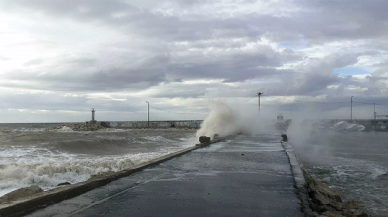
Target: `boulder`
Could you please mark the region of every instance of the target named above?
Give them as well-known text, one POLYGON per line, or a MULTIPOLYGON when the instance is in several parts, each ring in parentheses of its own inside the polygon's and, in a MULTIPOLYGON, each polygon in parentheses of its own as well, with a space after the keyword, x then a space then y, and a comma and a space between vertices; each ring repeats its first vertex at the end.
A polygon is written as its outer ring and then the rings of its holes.
POLYGON ((328 211, 326 211, 322 213, 323 216, 330 217, 344 217, 344 216, 336 212, 328 211))
POLYGON ((315 195, 314 193, 314 198, 318 204, 322 206, 323 205, 328 205, 330 204, 330 200, 321 194, 320 193, 316 193, 315 195))
POLYGON ((330 189, 328 185, 322 182, 317 182, 315 186, 316 191, 319 192, 326 197, 336 201, 338 202, 342 202, 341 196, 340 195, 338 191, 331 189, 330 189))
POLYGON ((344 204, 345 208, 350 209, 358 209, 359 207, 358 203, 356 201, 352 200, 348 201, 344 204))
POLYGON ((67 182, 61 182, 63 183, 59 183, 57 186, 71 185, 71 183, 67 182))
POLYGON ((210 143, 210 137, 202 136, 199 137, 199 142, 202 143, 210 143))

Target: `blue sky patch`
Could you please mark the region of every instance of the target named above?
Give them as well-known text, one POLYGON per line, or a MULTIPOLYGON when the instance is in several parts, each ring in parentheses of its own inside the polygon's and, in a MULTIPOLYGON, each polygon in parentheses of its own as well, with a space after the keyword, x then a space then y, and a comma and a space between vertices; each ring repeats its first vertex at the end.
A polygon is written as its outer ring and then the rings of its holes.
POLYGON ((346 67, 344 68, 337 68, 333 70, 333 73, 336 73, 341 76, 352 75, 357 75, 368 74, 372 73, 368 71, 363 68, 359 67, 346 67))
POLYGON ((301 40, 293 41, 289 41, 281 43, 279 43, 279 47, 295 50, 302 49, 306 47, 307 46, 307 42, 305 40, 299 39, 301 40))

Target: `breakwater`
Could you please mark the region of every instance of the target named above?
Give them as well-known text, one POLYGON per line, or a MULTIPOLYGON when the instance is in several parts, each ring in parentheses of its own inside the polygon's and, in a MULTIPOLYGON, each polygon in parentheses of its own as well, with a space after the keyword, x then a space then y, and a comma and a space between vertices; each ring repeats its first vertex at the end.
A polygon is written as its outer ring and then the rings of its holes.
POLYGON ((204 120, 185 120, 181 121, 149 121, 151 122, 145 121, 104 121, 98 122, 101 126, 109 128, 124 129, 131 129, 152 128, 181 128, 198 129, 200 128, 203 121, 204 120))

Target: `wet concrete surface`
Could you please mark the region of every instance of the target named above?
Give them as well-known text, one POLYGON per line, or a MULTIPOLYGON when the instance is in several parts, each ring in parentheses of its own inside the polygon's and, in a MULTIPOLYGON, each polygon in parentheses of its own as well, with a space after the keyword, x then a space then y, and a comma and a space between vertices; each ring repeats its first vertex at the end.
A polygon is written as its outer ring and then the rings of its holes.
POLYGON ((216 143, 204 148, 199 149, 113 182, 103 187, 96 189, 74 198, 48 207, 28 216, 283 216, 303 216, 300 210, 300 206, 288 158, 280 142, 280 134, 262 134, 257 136, 240 135, 225 142, 216 143))

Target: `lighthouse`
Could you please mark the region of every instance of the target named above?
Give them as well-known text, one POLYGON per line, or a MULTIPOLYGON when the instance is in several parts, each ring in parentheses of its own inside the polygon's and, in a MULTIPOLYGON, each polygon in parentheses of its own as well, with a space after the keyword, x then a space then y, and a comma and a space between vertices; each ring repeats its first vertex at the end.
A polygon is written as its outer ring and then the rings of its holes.
POLYGON ((95 119, 95 110, 93 107, 91 111, 92 113, 92 121, 91 119, 90 124, 96 124, 97 122, 95 119))

